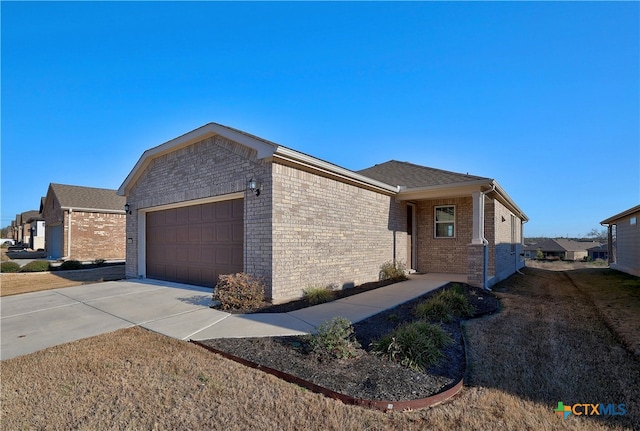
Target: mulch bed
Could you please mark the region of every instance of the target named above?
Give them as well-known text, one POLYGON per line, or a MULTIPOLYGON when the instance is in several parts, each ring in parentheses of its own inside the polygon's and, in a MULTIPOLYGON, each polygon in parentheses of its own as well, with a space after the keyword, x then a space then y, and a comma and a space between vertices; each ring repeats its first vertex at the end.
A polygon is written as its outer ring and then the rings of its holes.
MULTIPOLYGON (((212 339, 200 343, 263 366, 281 371, 339 393, 361 399, 379 401, 404 401, 425 398, 451 388, 464 377, 466 365, 461 319, 441 325, 451 335, 455 343, 444 350, 444 358, 438 365, 421 372, 415 371, 371 353, 371 343, 393 330, 402 323, 414 320, 413 311, 416 305, 432 296, 438 291, 456 284, 461 285, 475 309, 475 317, 496 312, 500 307, 499 299, 490 292, 460 283, 451 283, 445 287, 354 324, 355 335, 362 347, 359 357, 350 359, 330 359, 312 352, 308 347, 308 336, 212 339)), ((274 306, 267 309, 272 312, 285 312, 286 308, 274 306)), ((351 291, 363 292, 358 287, 351 291)))

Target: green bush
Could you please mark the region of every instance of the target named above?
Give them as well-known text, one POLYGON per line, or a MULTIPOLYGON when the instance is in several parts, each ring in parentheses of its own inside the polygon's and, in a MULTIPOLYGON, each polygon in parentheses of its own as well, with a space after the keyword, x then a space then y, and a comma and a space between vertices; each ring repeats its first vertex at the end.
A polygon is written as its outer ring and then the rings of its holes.
POLYGON ((430 299, 417 305, 414 311, 416 316, 423 319, 434 321, 449 322, 459 317, 469 317, 473 315, 474 309, 467 297, 463 292, 459 285, 455 285, 450 289, 444 290, 439 292, 430 299))
POLYGON ((42 260, 36 260, 26 264, 21 268, 20 272, 40 272, 49 271, 50 269, 50 264, 48 261, 42 260))
POLYGON ((237 274, 219 275, 219 279, 214 289, 213 296, 213 301, 219 301, 223 310, 224 309, 249 310, 258 308, 262 305, 264 298, 264 283, 260 279, 244 273, 235 273, 237 274))
POLYGON ((61 270, 74 270, 81 269, 83 265, 80 261, 76 260, 67 260, 62 263, 59 268, 61 270))
POLYGON ((318 304, 330 301, 334 298, 334 294, 332 290, 328 288, 324 287, 310 287, 305 289, 303 293, 303 298, 307 299, 310 304, 318 304))
POLYGON ((102 266, 106 263, 106 259, 100 258, 98 258, 94 260, 93 263, 98 266, 102 266))
POLYGON ((20 269, 20 265, 14 262, 6 261, 8 262, 2 262, 0 265, 0 272, 5 273, 11 273, 18 272, 20 269))
POLYGON ((407 270, 406 266, 403 261, 397 260, 392 260, 386 262, 382 264, 380 268, 379 279, 382 280, 390 280, 388 279, 399 281, 407 279, 407 270))
POLYGON ((351 323, 348 319, 341 317, 336 317, 322 324, 317 328, 317 332, 311 336, 310 343, 312 350, 318 354, 335 358, 342 359, 357 357, 359 352, 360 345, 356 339, 354 329, 351 323))
POLYGON ((444 355, 443 349, 454 342, 452 338, 442 327, 423 321, 404 323, 390 333, 373 343, 373 352, 387 358, 416 371, 423 371, 430 366, 437 365, 444 355))

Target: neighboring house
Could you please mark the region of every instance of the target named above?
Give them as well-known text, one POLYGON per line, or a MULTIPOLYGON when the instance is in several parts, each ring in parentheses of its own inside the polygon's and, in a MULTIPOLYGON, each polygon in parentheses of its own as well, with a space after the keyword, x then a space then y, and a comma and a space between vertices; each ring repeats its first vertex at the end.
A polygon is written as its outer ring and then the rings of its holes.
POLYGON ((603 225, 608 225, 609 247, 609 266, 614 269, 628 273, 636 276, 640 276, 640 225, 637 223, 640 218, 640 205, 639 205, 599 222, 603 225))
POLYGON ((46 250, 48 257, 56 259, 95 260, 99 258, 104 259, 125 259, 125 233, 126 219, 124 207, 126 199, 116 194, 116 190, 57 184, 51 183, 41 209, 46 225, 46 250))
POLYGON ((588 249, 587 250, 589 259, 592 260, 608 260, 608 244, 603 244, 601 245, 592 247, 588 249))
POLYGON ((45 246, 45 223, 44 219, 38 211, 38 215, 30 217, 27 221, 29 233, 29 239, 28 243, 29 247, 33 250, 44 250, 45 246))
POLYGON ((30 246, 31 242, 31 220, 39 218, 39 211, 35 210, 30 210, 16 215, 15 223, 16 241, 19 243, 30 246))
POLYGON ((237 130, 212 123, 144 152, 117 192, 126 197, 130 213, 127 219, 127 277, 146 277, 214 287, 219 274, 243 272, 262 277, 267 285, 266 295, 276 303, 300 297, 309 286, 329 286, 344 288, 378 279, 380 266, 387 261, 402 261, 415 271, 460 274, 466 274, 469 284, 487 288, 525 265, 520 255, 524 224, 528 218, 495 180, 393 161, 355 172, 237 130))
POLYGON ((554 239, 547 239, 539 243, 525 246, 524 257, 534 259, 538 257, 538 252, 542 252, 542 258, 547 259, 559 259, 573 261, 583 260, 589 256, 588 249, 594 247, 601 246, 601 243, 594 241, 578 241, 560 238, 554 239))

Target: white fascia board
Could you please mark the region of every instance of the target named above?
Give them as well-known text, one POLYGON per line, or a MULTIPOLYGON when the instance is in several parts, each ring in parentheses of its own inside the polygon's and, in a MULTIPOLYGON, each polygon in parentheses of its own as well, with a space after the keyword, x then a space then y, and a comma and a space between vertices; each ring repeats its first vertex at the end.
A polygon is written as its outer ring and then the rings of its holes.
POLYGON ((524 213, 507 193, 497 182, 498 181, 492 180, 493 184, 495 187, 495 191, 501 199, 498 199, 504 204, 521 219, 526 222, 529 221, 528 216, 524 213))
POLYGON ((640 205, 631 208, 627 210, 610 217, 600 222, 601 225, 605 225, 613 224, 613 222, 617 220, 631 215, 640 211, 640 205))
POLYGON ((397 200, 403 201, 410 200, 431 199, 445 197, 456 197, 470 195, 474 192, 483 191, 483 186, 489 188, 491 187, 491 180, 482 179, 481 180, 469 181, 464 182, 432 186, 413 188, 405 188, 400 191, 397 196, 397 200))
POLYGON ((125 196, 127 187, 136 180, 150 162, 157 157, 190 145, 215 135, 219 135, 253 149, 257 151, 259 159, 271 156, 277 149, 278 145, 221 125, 216 123, 210 123, 199 128, 145 151, 120 187, 117 192, 118 195, 125 196))
POLYGON ((279 146, 275 152, 274 156, 317 171, 357 183, 383 190, 384 192, 396 194, 399 190, 398 187, 387 184, 362 175, 341 167, 294 150, 285 147, 279 146))

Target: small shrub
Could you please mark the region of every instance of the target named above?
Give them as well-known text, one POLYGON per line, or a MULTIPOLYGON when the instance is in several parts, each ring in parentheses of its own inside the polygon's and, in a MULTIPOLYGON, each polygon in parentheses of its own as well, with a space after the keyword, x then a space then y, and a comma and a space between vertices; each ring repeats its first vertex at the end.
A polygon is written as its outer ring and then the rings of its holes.
POLYGON ((311 336, 310 343, 312 350, 319 354, 341 359, 356 357, 358 356, 358 350, 361 346, 355 338, 355 333, 352 324, 348 319, 341 317, 335 317, 329 321, 325 322, 319 326, 316 333, 311 336))
POLYGON ((93 263, 97 266, 102 266, 106 263, 106 259, 100 258, 98 258, 93 261, 93 263))
POLYGON ((75 270, 79 269, 83 266, 81 262, 77 260, 67 260, 62 263, 59 268, 61 270, 75 270))
POLYGON ((50 270, 50 263, 45 260, 36 260, 26 264, 21 268, 20 272, 42 272, 50 270))
POLYGON ((395 280, 399 281, 408 279, 406 274, 407 270, 406 266, 403 261, 397 260, 392 260, 386 262, 381 265, 380 270, 379 276, 380 280, 395 280))
POLYGON ((0 265, 0 272, 5 273, 11 273, 18 272, 20 269, 20 265, 14 262, 6 261, 8 262, 2 262, 0 265))
POLYGON ((373 352, 387 358, 416 371, 423 371, 430 366, 437 365, 444 355, 443 349, 454 342, 452 338, 442 327, 423 321, 403 323, 390 333, 373 343, 373 352))
POLYGON ((318 304, 330 301, 334 298, 334 294, 332 290, 328 288, 320 287, 310 287, 305 289, 303 293, 303 298, 307 299, 310 304, 318 304))
POLYGON ((213 301, 220 301, 222 309, 249 310, 259 308, 264 300, 264 284, 260 279, 245 273, 235 273, 237 274, 219 275, 219 279, 214 289, 213 296, 213 301))
POLYGON ((439 292, 430 299, 417 305, 414 311, 417 317, 433 321, 449 322, 458 317, 468 317, 473 315, 474 309, 467 297, 463 292, 462 288, 458 285, 454 284, 451 289, 444 290, 439 292))

